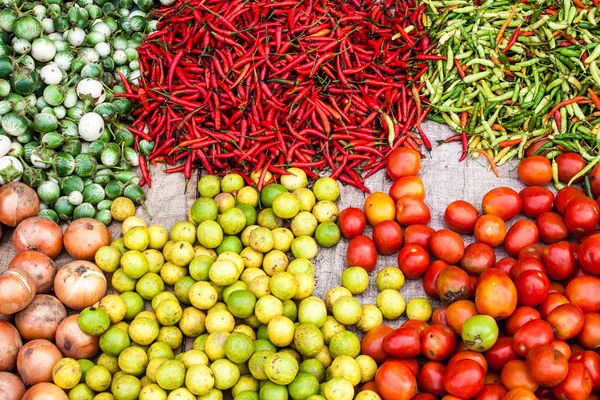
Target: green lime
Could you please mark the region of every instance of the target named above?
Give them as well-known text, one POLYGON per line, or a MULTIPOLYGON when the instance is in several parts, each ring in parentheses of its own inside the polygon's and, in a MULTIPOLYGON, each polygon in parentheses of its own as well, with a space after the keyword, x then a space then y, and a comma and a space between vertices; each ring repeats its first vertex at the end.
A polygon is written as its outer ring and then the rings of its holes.
POLYGON ((238 290, 233 292, 228 296, 227 301, 228 310, 232 313, 231 314, 238 318, 247 318, 253 315, 256 302, 256 298, 250 291, 246 290, 238 290))
POLYGON ((307 211, 301 211, 291 220, 290 228, 294 236, 302 236, 304 235, 309 236, 313 235, 318 225, 318 222, 315 216, 311 213, 307 211))
POLYGON ((296 196, 291 193, 287 192, 283 192, 276 197, 273 201, 273 205, 272 207, 275 214, 279 217, 285 219, 290 219, 297 215, 300 210, 300 203, 296 196))
POLYGON ((224 238, 220 245, 215 249, 218 255, 219 255, 225 252, 232 252, 240 254, 244 248, 242 243, 238 236, 233 235, 229 235, 224 237, 224 238))
POLYGON ((313 191, 318 201, 326 200, 334 202, 338 198, 340 193, 340 189, 338 183, 333 179, 328 177, 324 177, 317 180, 314 185, 313 191))
POLYGON ((405 280, 404 274, 402 272, 399 268, 389 266, 384 268, 377 273, 376 280, 376 284, 379 290, 382 291, 386 289, 390 289, 398 291, 403 287, 405 280))
POLYGON ((142 297, 137 293, 132 291, 121 293, 120 297, 124 302, 126 306, 126 312, 124 318, 126 320, 131 320, 139 313, 144 310, 144 301, 142 297))
POLYGON ((141 226, 137 226, 128 230, 124 235, 124 241, 125 245, 128 249, 133 250, 144 251, 148 247, 150 239, 148 231, 146 227, 141 226))
POLYGON ((342 273, 341 280, 343 287, 347 288, 353 295, 359 294, 364 292, 368 288, 369 282, 369 278, 368 274, 364 268, 358 267, 350 267, 345 269, 342 273))
POLYGON ((294 344, 299 353, 308 358, 316 357, 322 349, 324 345, 324 338, 320 329, 315 325, 311 323, 301 323, 296 328, 294 335, 294 344))
POLYGON ((217 205, 214 199, 209 197, 202 197, 195 200, 190 210, 190 216, 192 220, 195 224, 199 224, 205 221, 210 220, 216 220, 218 215, 217 205))
POLYGON ((100 338, 99 345, 100 349, 105 353, 110 356, 118 356, 122 351, 130 346, 130 339, 127 333, 121 329, 114 327, 107 330, 100 338))
POLYGON ((267 381, 261 386, 259 393, 259 400, 288 400, 288 391, 286 387, 281 385, 276 384, 272 382, 267 381))
POLYGON ((190 276, 197 281, 207 281, 209 278, 208 273, 211 265, 214 263, 214 259, 209 256, 203 255, 194 258, 190 263, 188 267, 190 276))
POLYGON ((201 196, 205 197, 214 198, 218 194, 219 194, 221 189, 221 185, 220 181, 218 177, 214 175, 206 175, 199 180, 198 185, 198 190, 201 196))
POLYGON ((121 254, 117 248, 110 246, 103 246, 96 252, 95 257, 95 263, 103 272, 107 273, 111 273, 115 271, 119 268, 120 262, 121 254))
POLYGON ((235 173, 231 173, 224 176, 221 181, 221 188, 222 192, 230 193, 239 191, 240 189, 244 187, 245 183, 243 179, 239 174, 235 173))
POLYGON ((209 270, 209 277, 211 281, 220 286, 227 286, 232 284, 237 281, 240 275, 240 271, 234 262, 226 259, 214 261, 209 270))
POLYGON ((265 186, 260 194, 260 199, 262 207, 267 208, 271 208, 274 200, 278 195, 282 193, 287 192, 287 190, 282 184, 273 183, 265 186))
POLYGON ((298 362, 293 356, 286 352, 280 352, 269 355, 265 362, 264 369, 265 373, 271 382, 281 385, 289 385, 295 378, 298 371, 298 362))
POLYGON ((290 174, 285 175, 281 175, 280 180, 281 184, 289 191, 292 192, 299 188, 304 188, 308 186, 308 181, 306 173, 302 169, 293 167, 286 170, 290 174))
POLYGON ((272 232, 268 229, 263 227, 258 227, 250 232, 249 243, 251 248, 259 252, 264 253, 269 252, 273 248, 274 244, 274 240, 272 232))
POLYGON ((304 400, 311 395, 318 394, 319 390, 319 382, 316 377, 308 373, 303 372, 299 372, 293 382, 289 384, 288 389, 289 394, 292 400, 304 400))
POLYGON ((293 193, 298 199, 300 203, 301 207, 301 211, 306 211, 310 212, 314 206, 316 202, 316 198, 314 194, 310 189, 306 188, 300 188, 293 191, 293 193))
POLYGON ((344 355, 349 356, 355 359, 360 353, 361 347, 360 342, 356 335, 349 331, 345 330, 335 334, 331 339, 329 345, 329 350, 331 355, 334 359, 339 356, 344 355))
POLYGON ((134 250, 130 250, 123 254, 120 260, 120 264, 124 274, 128 277, 132 279, 138 279, 148 272, 149 268, 149 264, 145 256, 140 251, 134 250))
POLYGON ((342 296, 335 301, 332 311, 334 316, 336 320, 345 325, 353 325, 361 319, 362 313, 362 308, 359 302, 354 297, 350 296, 342 296))
POLYGON ((213 249, 219 246, 223 239, 223 232, 221 226, 217 222, 213 221, 204 221, 198 226, 197 231, 197 238, 199 243, 204 247, 211 249, 213 249))
POLYGON ((245 334, 237 332, 232 332, 227 338, 225 342, 224 349, 226 357, 235 363, 239 364, 248 361, 254 352, 254 347, 253 340, 245 334))
POLYGON ((258 192, 254 187, 250 186, 245 186, 238 191, 236 195, 236 199, 238 204, 245 204, 250 206, 254 208, 258 206, 258 196, 259 198, 258 192))
POLYGON ((317 253, 318 249, 317 244, 313 238, 309 236, 300 236, 293 240, 291 247, 292 251, 295 258, 300 258, 311 259, 315 257, 317 253))
POLYGON ((89 335, 95 336, 99 336, 105 332, 110 326, 110 318, 107 312, 101 309, 93 307, 88 307, 82 311, 79 315, 77 320, 79 328, 85 333, 89 335))
MULTIPOLYGON (((172 242, 184 241, 193 244, 196 242, 196 227, 193 223, 186 221, 181 221, 174 224, 172 228, 170 233, 172 242)), ((164 254, 166 249, 163 249, 164 254)), ((164 258, 167 258, 166 253, 164 258)))
POLYGON ((243 211, 239 208, 231 208, 226 210, 220 215, 219 219, 219 223, 222 228, 224 233, 230 235, 235 235, 241 232, 246 226, 246 217, 243 211))
POLYGON ((215 379, 215 386, 217 389, 224 390, 230 389, 232 387, 236 384, 240 377, 239 367, 228 359, 220 359, 213 362, 210 367, 214 375, 215 379))
POLYGON ((148 272, 137 281, 136 286, 136 291, 140 296, 146 300, 152 300, 153 297, 164 290, 164 283, 161 277, 157 273, 148 272))
POLYGON ((340 230, 337 224, 333 222, 324 222, 319 224, 316 230, 315 235, 316 241, 320 246, 328 248, 335 246, 339 241, 341 237, 340 230))
POLYGON ((271 230, 283 226, 283 221, 280 217, 276 215, 272 208, 265 208, 258 214, 257 219, 257 223, 259 226, 267 228, 271 230))
POLYGON ((291 299, 295 296, 298 286, 293 274, 286 272, 278 272, 271 277, 269 285, 269 289, 273 295, 281 300, 287 300, 291 299))
POLYGON ((246 222, 245 227, 256 224, 257 218, 257 214, 256 210, 252 205, 241 203, 236 206, 236 208, 240 209, 244 214, 246 218, 246 222))
POLYGON ((315 377, 319 383, 323 382, 325 379, 325 369, 323 365, 319 360, 313 358, 311 359, 307 359, 302 362, 299 367, 299 373, 307 373, 315 377))

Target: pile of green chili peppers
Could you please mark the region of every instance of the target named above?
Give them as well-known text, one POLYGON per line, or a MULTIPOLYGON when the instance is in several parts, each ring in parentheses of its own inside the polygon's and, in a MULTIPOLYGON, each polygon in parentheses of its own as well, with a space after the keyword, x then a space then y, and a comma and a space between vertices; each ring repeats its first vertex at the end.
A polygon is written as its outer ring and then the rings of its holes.
POLYGON ((549 139, 542 150, 549 150, 548 157, 553 159, 563 151, 579 152, 592 166, 600 161, 598 146, 600 139, 600 104, 596 93, 600 93, 600 9, 588 0, 565 0, 561 2, 542 0, 517 1, 489 0, 474 3, 470 0, 421 0, 427 7, 425 23, 439 59, 429 61, 429 71, 422 77, 431 108, 428 119, 448 125, 468 138, 468 147, 463 149, 474 157, 485 151, 498 166, 516 157, 523 158, 526 148, 534 142, 543 138, 549 139))

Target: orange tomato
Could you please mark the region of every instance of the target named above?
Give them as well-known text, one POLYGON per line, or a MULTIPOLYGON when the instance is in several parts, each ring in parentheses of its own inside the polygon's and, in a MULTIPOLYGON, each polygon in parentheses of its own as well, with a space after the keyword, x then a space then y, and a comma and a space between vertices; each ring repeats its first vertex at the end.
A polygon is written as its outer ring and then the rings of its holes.
POLYGON ((418 152, 412 149, 402 147, 394 150, 389 154, 386 164, 386 167, 388 174, 393 181, 405 176, 416 176, 419 172, 420 168, 421 156, 418 152))
POLYGON ((389 194, 396 203, 399 198, 405 196, 410 196, 421 200, 425 199, 424 185, 420 178, 413 176, 405 176, 395 181, 390 188, 389 194))
POLYGON ((364 203, 364 209, 367 221, 373 226, 377 225, 380 222, 390 220, 394 220, 396 215, 396 205, 393 199, 388 194, 381 192, 375 192, 367 197, 364 203))
POLYGON ((475 225, 475 229, 474 234, 477 241, 485 243, 493 247, 497 247, 503 243, 506 235, 506 227, 504 222, 500 217, 490 214, 479 217, 475 225))

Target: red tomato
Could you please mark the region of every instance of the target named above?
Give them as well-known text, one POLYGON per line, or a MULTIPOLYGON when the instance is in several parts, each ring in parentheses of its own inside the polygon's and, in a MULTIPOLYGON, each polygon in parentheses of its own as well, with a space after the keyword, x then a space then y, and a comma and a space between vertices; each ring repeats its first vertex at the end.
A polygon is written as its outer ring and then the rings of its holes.
POLYGON ((463 238, 455 232, 448 229, 442 229, 433 234, 430 243, 431 251, 433 255, 449 264, 455 264, 459 262, 463 256, 465 250, 463 238))
POLYGON ((546 319, 552 310, 561 305, 565 304, 569 304, 569 300, 563 295, 558 293, 549 293, 547 297, 541 304, 537 306, 537 310, 538 310, 542 319, 546 319))
POLYGON ((539 385, 530 375, 527 370, 526 363, 524 360, 511 360, 504 365, 501 371, 501 382, 509 391, 516 388, 523 388, 534 392, 538 389, 539 385))
POLYGON ((429 266, 430 258, 426 250, 417 245, 405 245, 398 254, 398 266, 399 268, 407 279, 417 279, 423 276, 429 266))
POLYGON ((421 200, 408 196, 403 196, 396 203, 396 219, 400 225, 407 226, 415 224, 427 224, 430 222, 431 216, 429 207, 421 200))
POLYGON ((566 360, 570 360, 571 356, 571 352, 570 345, 566 342, 562 340, 556 339, 552 342, 551 346, 555 349, 562 353, 568 359, 566 360))
POLYGON ((479 216, 477 209, 471 204, 462 200, 456 200, 449 204, 446 209, 444 215, 444 220, 447 226, 454 231, 463 234, 472 234, 474 230, 475 224, 479 216))
POLYGON ((443 306, 435 309, 432 314, 431 321, 432 324, 438 324, 447 325, 446 312, 447 314, 447 306, 443 306))
POLYGON ((450 359, 447 364, 450 365, 455 362, 464 359, 469 359, 474 361, 480 364, 483 368, 485 373, 489 372, 488 371, 488 365, 487 361, 482 353, 477 352, 469 350, 462 350, 464 351, 459 351, 454 354, 450 359))
POLYGON ((600 235, 596 235, 589 238, 583 242, 580 246, 578 250, 578 260, 582 267, 587 271, 593 274, 600 274, 600 235))
POLYGON ((546 321, 552 326, 556 338, 562 340, 568 340, 578 335, 584 326, 584 314, 578 306, 571 304, 562 304, 553 309, 546 318, 546 321))
POLYGON ((543 302, 547 298, 550 282, 546 274, 538 271, 529 270, 521 273, 516 279, 514 283, 517 290, 519 304, 527 306, 535 306, 543 302))
POLYGON ((600 355, 593 351, 589 350, 585 350, 585 351, 577 353, 573 355, 570 361, 572 363, 579 363, 583 364, 588 371, 590 375, 593 382, 593 391, 596 392, 600 391, 600 355))
POLYGON ((475 303, 479 313, 489 315, 498 320, 506 319, 515 311, 517 304, 517 291, 514 284, 506 273, 498 269, 489 269, 480 276, 475 293, 475 303))
POLYGON ((457 344, 456 341, 456 335, 448 326, 439 324, 434 324, 425 331, 421 337, 421 351, 426 358, 433 361, 442 361, 448 359, 453 354, 457 344))
POLYGON ((416 395, 410 400, 437 400, 437 398, 435 395, 428 393, 420 393, 416 395))
POLYGON ((517 192, 511 188, 505 187, 499 187, 494 189, 493 189, 485 194, 482 200, 482 209, 484 214, 494 215, 499 217, 505 221, 507 221, 518 215, 522 207, 522 202, 521 198, 517 192))
POLYGON ((427 323, 422 321, 416 320, 407 320, 400 326, 405 327, 410 327, 416 330, 419 334, 420 336, 430 325, 427 323))
POLYGON ((361 341, 361 353, 369 356, 374 359, 377 363, 381 363, 389 357, 383 348, 383 339, 394 330, 392 328, 386 325, 381 325, 368 331, 363 337, 361 341))
POLYGON ((399 360, 387 360, 379 368, 376 374, 375 380, 377 385, 378 390, 383 400, 410 400, 413 396, 417 394, 417 381, 411 369, 399 360))
POLYGON ((414 176, 418 175, 420 168, 421 156, 417 151, 403 147, 399 147, 392 151, 388 156, 386 164, 387 173, 390 177, 394 181, 406 176, 414 176))
POLYGON ((535 218, 542 213, 552 211, 554 196, 553 192, 546 188, 538 186, 530 186, 521 190, 519 194, 522 200, 522 208, 521 212, 525 215, 531 218, 535 218))
POLYGON ((455 396, 466 399, 475 397, 484 387, 485 372, 483 367, 476 361, 469 359, 462 359, 448 365, 443 376, 443 383, 447 392, 455 396))
POLYGON ((503 398, 503 400, 539 400, 535 393, 527 389, 520 387, 516 387, 507 392, 503 398))
POLYGON ((439 395, 445 395, 446 391, 443 384, 443 378, 446 367, 444 364, 434 361, 428 361, 423 366, 417 377, 417 380, 419 388, 422 392, 439 395))
POLYGON ((516 265, 518 261, 516 259, 509 257, 505 257, 498 261, 494 266, 494 268, 500 269, 507 273, 509 276, 511 272, 511 271, 516 265))
POLYGON ((530 350, 539 345, 550 345, 554 339, 553 331, 551 325, 540 319, 535 319, 527 322, 518 329, 514 336, 513 348, 517 354, 525 357, 530 350))
POLYGON ((485 243, 476 242, 469 245, 465 248, 465 252, 460 262, 460 266, 470 275, 478 276, 486 270, 494 266, 496 262, 496 256, 492 247, 485 243))
POLYGON ((519 256, 516 258, 519 260, 525 257, 533 257, 538 259, 541 260, 541 256, 545 246, 541 244, 536 244, 527 247, 523 249, 519 252, 519 256))
POLYGON ((554 207, 557 213, 563 216, 565 212, 567 206, 570 201, 575 198, 580 197, 585 197, 585 193, 580 189, 576 187, 572 186, 565 186, 557 192, 557 194, 555 198, 554 207))
POLYGON ((568 360, 563 354, 549 345, 541 345, 532 349, 527 353, 526 360, 527 369, 531 377, 540 385, 546 387, 553 387, 559 384, 566 376, 568 372, 568 360))
POLYGON ((414 376, 416 378, 420 370, 420 366, 419 361, 416 357, 412 358, 395 358, 392 360, 396 360, 405 365, 408 367, 414 376))
POLYGON ((549 294, 556 293, 560 294, 564 294, 565 288, 565 287, 562 283, 551 281, 549 292, 549 294))
POLYGON ((455 266, 448 266, 440 271, 435 283, 436 292, 442 301, 448 304, 456 301, 470 298, 472 294, 471 280, 465 271, 455 266))
POLYGON ((520 251, 524 248, 538 243, 539 235, 538 229, 534 222, 527 220, 519 220, 508 230, 504 242, 504 246, 509 255, 514 257, 518 255, 520 251))
POLYGON ((545 269, 543 264, 540 260, 536 258, 531 256, 520 258, 514 268, 511 269, 511 279, 515 280, 522 272, 530 270, 537 271, 545 273, 545 269))
POLYGON ((506 235, 506 227, 504 222, 500 217, 493 215, 482 215, 477 221, 475 227, 475 237, 477 241, 485 243, 493 247, 497 247, 503 243, 506 235))
POLYGON ((373 229, 373 241, 378 252, 383 255, 388 255, 397 252, 402 246, 402 231, 398 223, 394 221, 388 220, 377 223, 373 229))
POLYGON ((419 245, 428 251, 430 250, 430 242, 431 236, 435 233, 435 229, 427 225, 421 224, 409 225, 411 226, 406 227, 404 234, 404 240, 405 244, 415 244, 419 245))
POLYGON ((505 321, 505 331, 507 335, 512 336, 517 332, 519 328, 529 321, 537 319, 541 319, 540 313, 534 308, 526 306, 522 306, 517 308, 513 314, 505 321))
POLYGON ((554 280, 565 280, 575 271, 575 259, 571 251, 571 247, 569 243, 565 241, 561 241, 547 246, 542 253, 542 257, 541 260, 549 277, 554 280))
POLYGON ((549 244, 558 242, 566 239, 569 235, 569 231, 563 218, 559 214, 552 212, 545 212, 538 216, 536 220, 536 225, 538 228, 540 241, 549 244))
POLYGON ((513 344, 514 341, 512 337, 499 337, 494 345, 490 349, 483 353, 485 357, 489 367, 493 369, 498 371, 502 370, 503 366, 510 361, 519 359, 520 356, 514 351, 513 344))
POLYGON ((584 317, 584 322, 583 327, 577 336, 577 338, 582 345, 587 348, 595 350, 600 348, 600 314, 596 313, 587 313, 584 317))
POLYGON ((446 312, 446 323, 457 335, 461 334, 463 325, 468 319, 477 314, 477 310, 474 302, 470 300, 460 300, 453 303, 448 306, 446 312))
POLYGON ((430 265, 425 274, 423 278, 423 287, 426 294, 430 297, 435 298, 439 298, 436 291, 435 284, 438 276, 442 269, 443 269, 449 265, 441 260, 436 260, 430 265))
POLYGON ((600 194, 600 164, 597 164, 590 172, 588 175, 590 183, 592 194, 594 198, 597 198, 600 194))
POLYGON ((425 198, 424 186, 420 178, 413 176, 405 176, 395 181, 390 188, 389 194, 395 203, 400 198, 404 196, 410 196, 416 198, 420 200, 424 200, 425 198))
MULTIPOLYGON (((525 155, 526 157, 530 157, 536 155, 537 152, 540 147, 549 142, 549 139, 539 139, 530 144, 525 150, 525 155)), ((547 149, 543 150, 538 154, 543 155, 545 155, 550 151, 547 149)))
POLYGON ((383 339, 383 347, 386 353, 391 357, 404 358, 410 358, 418 356, 421 350, 420 345, 420 335, 418 331, 411 327, 400 327, 392 332, 383 339))
POLYGON ((567 285, 565 289, 565 294, 571 303, 580 307, 584 313, 595 312, 600 311, 600 296, 597 295, 600 293, 600 278, 593 276, 583 276, 572 279, 567 285))
POLYGON ((597 226, 600 219, 600 208, 597 202, 588 197, 578 197, 569 202, 565 210, 564 220, 567 227, 570 231, 578 235, 585 234, 594 230, 597 226))
POLYGON ((368 273, 375 268, 377 261, 377 250, 372 240, 364 235, 360 235, 353 238, 348 245, 347 254, 347 265, 351 267, 354 266, 358 266, 364 268, 368 273))
POLYGON ((520 180, 527 186, 546 186, 552 179, 552 167, 548 158, 544 156, 539 155, 535 156, 527 157, 520 162, 518 168, 518 175, 520 180))
POLYGON ((477 396, 474 400, 502 400, 504 395, 508 392, 502 385, 498 384, 485 384, 483 389, 477 396))
POLYGON ((553 388, 553 393, 558 399, 581 400, 586 400, 591 393, 593 388, 593 382, 590 374, 582 363, 570 363, 567 376, 563 381, 553 388))
MULTIPOLYGON (((587 165, 586 161, 584 159, 580 154, 573 152, 567 152, 559 155, 555 160, 557 164, 558 168, 558 176, 560 181, 566 183, 570 183, 571 179, 587 165)), ((583 176, 573 181, 578 182, 582 180, 583 176)))
POLYGON ((353 207, 344 209, 340 213, 338 219, 340 230, 343 236, 350 239, 363 233, 366 225, 366 218, 364 213, 361 209, 353 207))

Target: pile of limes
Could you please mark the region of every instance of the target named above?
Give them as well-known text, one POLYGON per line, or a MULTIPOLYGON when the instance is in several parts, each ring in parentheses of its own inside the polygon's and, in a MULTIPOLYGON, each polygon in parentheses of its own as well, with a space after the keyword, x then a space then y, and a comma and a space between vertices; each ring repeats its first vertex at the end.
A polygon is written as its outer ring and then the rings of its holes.
MULTIPOLYGON (((336 224, 339 189, 337 182, 329 178, 320 178, 310 190, 302 170, 290 169, 280 182, 266 185, 260 193, 236 174, 228 174, 221 180, 215 176, 205 176, 199 182, 200 196, 189 211, 188 220, 176 223, 170 231, 160 226, 149 226, 141 219, 132 215, 122 222, 123 237, 97 251, 95 261, 102 270, 111 274, 112 287, 120 294, 109 294, 93 307, 84 310, 78 317, 78 324, 83 333, 98 338, 100 354, 95 363, 87 360, 67 360, 62 362, 70 367, 70 380, 57 372, 54 383, 66 389, 73 400, 205 400, 222 399, 224 391, 230 390, 235 400, 350 400, 355 398, 355 386, 374 380, 377 364, 370 356, 360 355, 360 341, 345 325, 355 325, 365 331, 381 324, 381 312, 373 305, 362 307, 352 295, 361 291, 365 277, 356 269, 344 273, 345 285, 330 290, 325 301, 313 296, 315 267, 312 262, 320 246, 327 247, 337 244, 341 234, 336 224), (191 350, 179 352, 186 337, 194 339, 191 350)), ((375 400, 380 398, 373 391, 362 391, 355 399, 375 400)))

